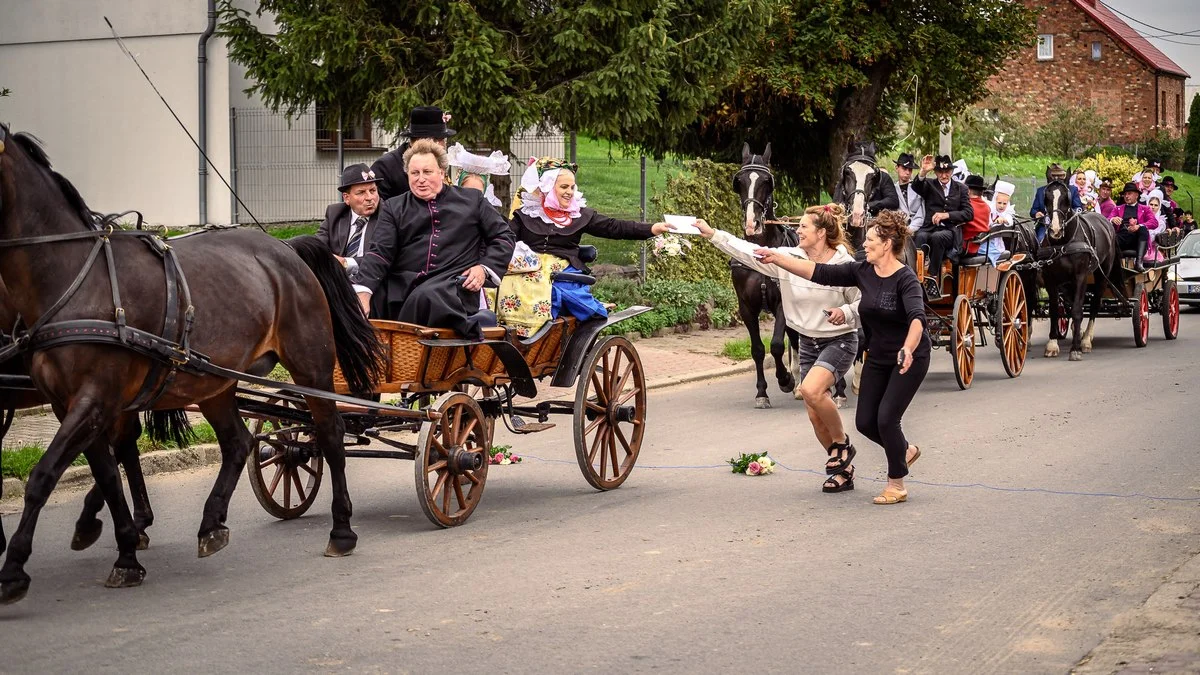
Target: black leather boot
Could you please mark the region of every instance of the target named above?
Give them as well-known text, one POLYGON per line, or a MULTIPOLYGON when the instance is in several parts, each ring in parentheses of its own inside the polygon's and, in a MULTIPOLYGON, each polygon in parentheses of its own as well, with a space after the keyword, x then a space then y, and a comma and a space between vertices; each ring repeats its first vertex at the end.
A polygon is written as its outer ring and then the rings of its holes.
POLYGON ((1139 240, 1137 243, 1137 256, 1135 260, 1134 267, 1135 271, 1139 272, 1144 272, 1145 270, 1143 262, 1146 252, 1147 252, 1148 242, 1144 240, 1139 240))

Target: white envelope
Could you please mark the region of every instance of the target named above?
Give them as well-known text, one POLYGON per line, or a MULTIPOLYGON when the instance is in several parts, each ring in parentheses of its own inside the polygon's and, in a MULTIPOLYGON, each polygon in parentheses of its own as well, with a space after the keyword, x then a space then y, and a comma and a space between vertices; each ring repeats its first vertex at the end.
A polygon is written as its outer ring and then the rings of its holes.
POLYGON ((694 225, 697 220, 695 216, 673 215, 663 215, 663 221, 672 226, 674 233, 681 234, 700 235, 700 230, 694 225))

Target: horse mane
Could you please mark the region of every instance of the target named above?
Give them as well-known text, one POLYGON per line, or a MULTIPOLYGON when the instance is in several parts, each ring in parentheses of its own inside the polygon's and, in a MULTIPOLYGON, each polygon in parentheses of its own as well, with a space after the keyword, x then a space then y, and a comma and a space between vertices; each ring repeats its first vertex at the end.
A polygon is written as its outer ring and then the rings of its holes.
POLYGON ((47 171, 59 188, 71 208, 80 218, 84 223, 90 226, 93 222, 91 211, 75 186, 64 176, 52 169, 48 155, 44 149, 41 140, 27 132, 19 132, 11 136, 12 140, 28 154, 33 161, 47 171))

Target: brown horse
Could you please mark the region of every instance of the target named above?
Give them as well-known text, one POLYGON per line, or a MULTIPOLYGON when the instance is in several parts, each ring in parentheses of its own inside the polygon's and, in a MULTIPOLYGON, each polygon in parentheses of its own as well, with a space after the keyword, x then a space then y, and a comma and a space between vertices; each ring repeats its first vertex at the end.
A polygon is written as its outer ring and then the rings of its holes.
MULTIPOLYGON (((290 246, 258 231, 205 232, 173 240, 167 250, 140 236, 118 236, 92 231, 90 213, 71 183, 51 170, 48 159, 35 138, 0 127, 0 271, 8 288, 12 307, 32 329, 49 320, 46 330, 35 331, 29 373, 62 422, 60 428, 28 480, 24 509, 0 572, 0 603, 16 602, 26 595, 31 580, 25 570, 39 513, 64 469, 83 451, 112 515, 120 554, 105 585, 116 587, 140 585, 146 573, 135 557, 138 538, 108 446, 115 421, 139 406, 172 411, 196 403, 215 431, 223 454, 220 470, 204 508, 198 534, 198 555, 208 556, 228 545, 227 507, 254 439, 238 414, 235 381, 143 355, 113 341, 39 340, 65 334, 64 323, 83 321, 136 330, 174 340, 188 335, 190 349, 218 366, 261 376, 282 362, 298 385, 332 391, 335 358, 355 391, 370 391, 378 368, 380 346, 341 267, 321 242, 304 237, 290 246), (171 252, 191 289, 172 283, 171 252), (146 391, 154 391, 153 404, 143 403, 146 391)), ((353 552, 357 538, 350 525, 352 509, 345 478, 344 424, 332 400, 310 396, 306 401, 315 426, 314 436, 331 470, 333 524, 325 555, 340 556, 353 552)))

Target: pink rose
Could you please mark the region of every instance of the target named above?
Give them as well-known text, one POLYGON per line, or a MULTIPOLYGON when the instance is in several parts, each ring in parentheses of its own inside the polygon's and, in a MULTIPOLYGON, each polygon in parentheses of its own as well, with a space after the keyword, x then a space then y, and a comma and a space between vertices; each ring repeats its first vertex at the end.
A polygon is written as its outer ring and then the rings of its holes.
POLYGON ((497 464, 501 462, 504 458, 503 452, 497 452, 492 458, 492 462, 497 464))
POLYGON ((762 471, 762 465, 757 461, 751 461, 748 466, 746 472, 748 475, 755 476, 759 475, 762 471))

